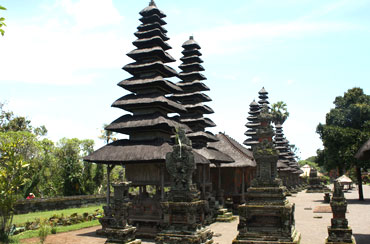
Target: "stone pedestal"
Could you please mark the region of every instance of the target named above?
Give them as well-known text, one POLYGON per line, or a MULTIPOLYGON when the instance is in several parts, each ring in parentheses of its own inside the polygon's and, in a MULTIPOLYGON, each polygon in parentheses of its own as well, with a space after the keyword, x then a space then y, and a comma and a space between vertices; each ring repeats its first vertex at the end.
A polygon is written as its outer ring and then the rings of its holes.
POLYGON ((236 239, 231 243, 236 244, 261 244, 296 244, 300 242, 301 237, 300 233, 296 231, 294 224, 294 213, 295 205, 285 200, 284 187, 280 186, 274 187, 252 187, 248 189, 247 195, 248 199, 252 199, 243 205, 239 206, 239 215, 240 221, 238 227, 239 233, 236 239))
POLYGON ((306 192, 309 193, 319 193, 330 192, 330 189, 323 184, 318 176, 317 171, 316 169, 311 169, 310 171, 309 180, 309 184, 306 192))
POLYGON ((106 240, 105 244, 141 244, 141 240, 139 240, 135 239, 135 236, 136 228, 131 226, 126 226, 126 227, 122 229, 112 228, 107 228, 105 229, 105 233, 108 237, 107 242, 106 240))
POLYGON ((334 189, 333 196, 330 202, 331 208, 333 213, 333 217, 331 220, 331 226, 328 227, 328 236, 325 241, 325 244, 340 244, 351 243, 355 244, 356 242, 352 234, 352 229, 348 225, 348 221, 345 216, 347 208, 347 203, 343 193, 342 188, 336 180, 334 183, 334 189))
POLYGON ((264 104, 258 117, 260 124, 257 131, 258 144, 253 146, 253 154, 257 164, 256 178, 252 182, 251 186, 247 191, 246 198, 248 199, 246 203, 239 206, 239 220, 238 229, 239 233, 232 243, 235 244, 300 244, 301 234, 295 230, 294 213, 295 205, 289 202, 286 198, 286 187, 282 185, 281 179, 277 178, 277 170, 278 152, 274 147, 272 141, 273 131, 270 123, 272 117, 267 106, 264 104))
POLYGON ((120 182, 122 183, 111 184, 114 188, 114 195, 113 202, 112 206, 104 206, 104 217, 99 220, 103 228, 97 234, 103 235, 107 237, 106 244, 141 244, 141 240, 138 240, 135 238, 136 228, 127 224, 128 210, 131 204, 128 201, 128 194, 129 182, 120 182))
POLYGON ((158 244, 209 244, 213 243, 212 235, 212 231, 204 226, 205 222, 205 215, 207 208, 209 208, 208 202, 199 199, 199 192, 192 180, 193 173, 195 169, 195 165, 194 156, 192 152, 191 143, 186 137, 184 131, 180 129, 176 137, 176 143, 173 147, 173 152, 166 154, 166 167, 171 177, 171 188, 167 202, 162 202, 161 205, 164 217, 163 222, 163 228, 161 232, 156 235, 155 242, 158 244))
POLYGON ((157 236, 155 240, 157 244, 175 244, 179 243, 188 244, 208 244, 213 243, 212 236, 214 235, 210 229, 203 226, 202 223, 204 220, 204 210, 206 203, 203 199, 191 202, 163 202, 162 207, 164 214, 164 230, 160 232, 157 236))

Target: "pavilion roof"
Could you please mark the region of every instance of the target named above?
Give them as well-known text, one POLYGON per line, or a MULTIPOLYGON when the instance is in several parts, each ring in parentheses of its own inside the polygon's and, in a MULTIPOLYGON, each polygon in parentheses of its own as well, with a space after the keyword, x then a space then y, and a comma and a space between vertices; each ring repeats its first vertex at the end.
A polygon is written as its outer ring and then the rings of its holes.
MULTIPOLYGON (((99 149, 95 151, 91 154, 85 157, 84 156, 84 160, 90 162, 106 164, 120 164, 143 163, 164 163, 168 152, 172 152, 172 146, 168 142, 160 140, 138 141, 124 139, 122 140, 118 140, 106 145, 99 149)), ((198 153, 193 150, 194 155, 196 164, 208 164, 211 162, 198 153)))
MULTIPOLYGON (((215 136, 220 140, 217 142, 213 142, 209 143, 209 147, 213 147, 222 152, 230 156, 234 161, 234 162, 227 164, 221 164, 221 167, 256 167, 256 163, 253 157, 253 153, 245 147, 229 136, 224 133, 219 133, 215 136)), ((212 165, 211 165, 211 167, 216 167, 212 165)))

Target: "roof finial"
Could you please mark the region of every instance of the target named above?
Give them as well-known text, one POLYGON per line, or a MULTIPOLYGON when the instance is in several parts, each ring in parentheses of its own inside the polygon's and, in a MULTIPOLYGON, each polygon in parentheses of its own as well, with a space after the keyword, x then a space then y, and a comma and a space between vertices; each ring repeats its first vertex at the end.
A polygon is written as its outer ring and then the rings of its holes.
POLYGON ((149 6, 155 6, 156 8, 156 5, 154 1, 155 0, 151 0, 149 4, 149 6))
POLYGON ((194 40, 194 38, 192 34, 189 38, 189 40, 194 40))

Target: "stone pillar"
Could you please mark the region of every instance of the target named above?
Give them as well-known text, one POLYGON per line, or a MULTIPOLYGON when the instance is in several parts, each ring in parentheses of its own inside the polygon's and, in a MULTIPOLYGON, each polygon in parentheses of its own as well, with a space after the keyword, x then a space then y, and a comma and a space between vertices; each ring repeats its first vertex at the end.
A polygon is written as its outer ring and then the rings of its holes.
POLYGON ((328 227, 328 236, 325 241, 326 244, 340 244, 351 243, 355 244, 356 242, 352 234, 352 229, 348 225, 348 221, 345 216, 347 208, 347 203, 343 193, 342 188, 338 182, 339 181, 334 181, 334 192, 330 203, 333 214, 333 218, 331 220, 331 226, 328 227))

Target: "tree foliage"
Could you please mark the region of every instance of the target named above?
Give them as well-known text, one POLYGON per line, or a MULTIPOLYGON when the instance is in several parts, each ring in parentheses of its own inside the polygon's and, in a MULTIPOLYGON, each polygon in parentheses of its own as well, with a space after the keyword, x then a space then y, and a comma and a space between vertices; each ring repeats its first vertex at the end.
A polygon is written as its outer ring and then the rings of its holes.
POLYGON ((25 175, 30 164, 35 158, 35 148, 37 148, 37 139, 32 133, 19 131, 17 132, 0 132, 0 218, 0 236, 1 240, 6 241, 9 234, 10 228, 12 221, 14 204, 17 198, 20 188, 26 181, 25 175))
POLYGON ((273 123, 276 124, 283 124, 289 116, 289 112, 287 110, 287 105, 283 101, 279 101, 273 104, 272 103, 272 108, 271 112, 273 116, 273 123))
POLYGON ((326 114, 326 124, 318 124, 316 132, 319 134, 324 146, 324 150, 318 150, 317 155, 317 160, 319 164, 323 166, 328 170, 338 168, 341 174, 343 170, 347 170, 354 166, 359 168, 364 167, 369 167, 369 162, 361 162, 354 158, 354 156, 359 149, 370 137, 370 96, 365 94, 361 88, 351 88, 344 95, 336 97, 334 103, 335 107, 326 114))
MULTIPOLYGON (((0 17, 0 34, 3 36, 5 32, 2 27, 7 25, 4 23, 5 18, 4 17, 0 17)), ((0 5, 0 10, 6 10, 6 8, 0 5)))

